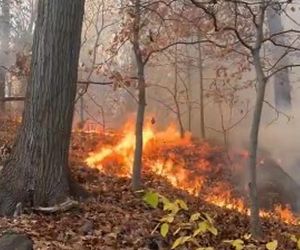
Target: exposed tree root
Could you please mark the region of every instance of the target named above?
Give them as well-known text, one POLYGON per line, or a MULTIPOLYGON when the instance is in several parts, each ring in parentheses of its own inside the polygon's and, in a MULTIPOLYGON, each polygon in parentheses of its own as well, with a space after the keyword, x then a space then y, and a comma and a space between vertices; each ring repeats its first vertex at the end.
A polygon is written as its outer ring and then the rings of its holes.
POLYGON ((47 213, 51 213, 64 212, 71 210, 71 209, 79 207, 79 202, 71 199, 69 198, 67 198, 64 202, 51 207, 34 207, 33 210, 36 211, 47 213))

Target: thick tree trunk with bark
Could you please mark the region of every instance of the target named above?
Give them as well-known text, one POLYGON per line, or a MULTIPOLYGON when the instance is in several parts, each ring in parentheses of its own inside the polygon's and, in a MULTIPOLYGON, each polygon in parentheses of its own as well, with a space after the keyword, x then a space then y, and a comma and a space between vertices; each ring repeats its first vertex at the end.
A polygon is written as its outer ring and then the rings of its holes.
POLYGON ((133 34, 133 49, 135 54, 138 74, 138 108, 136 120, 135 137, 136 135, 135 149, 133 166, 132 185, 133 190, 138 190, 141 186, 142 182, 141 181, 142 163, 143 145, 143 132, 144 118, 146 103, 146 90, 144 74, 144 69, 145 65, 144 64, 140 47, 140 28, 141 22, 140 24, 141 12, 141 0, 135 0, 135 18, 133 34))
MULTIPOLYGON (((2 67, 5 66, 9 66, 7 65, 8 57, 9 39, 10 27, 10 0, 3 0, 1 4, 2 19, 0 24, 1 28, 1 38, 0 43, 1 41, 0 54, 0 84, 0 99, 4 98, 5 96, 5 82, 6 70, 2 67)), ((5 102, 1 101, 0 102, 0 113, 4 113, 5 111, 5 102)))
MULTIPOLYGON (((282 110, 287 111, 291 109, 291 87, 288 68, 282 70, 275 75, 274 76, 274 88, 275 104, 276 108, 282 110)), ((269 7, 266 12, 267 16, 268 23, 268 27, 271 35, 277 34, 285 30, 284 29, 281 17, 273 8, 269 7)), ((272 49, 274 62, 279 67, 290 64, 287 61, 287 56, 282 57, 286 52, 285 48, 276 47, 274 50, 274 46, 272 49)), ((283 35, 278 36, 274 36, 273 40, 279 44, 287 44, 283 35)))
POLYGON ((22 125, 12 153, 11 158, 0 172, 0 214, 5 215, 11 215, 18 203, 33 206, 50 206, 60 203, 72 194, 72 184, 70 180, 68 165, 68 155, 76 91, 77 73, 83 12, 84 8, 84 0, 39 0, 38 15, 34 37, 31 76, 27 89, 22 125))

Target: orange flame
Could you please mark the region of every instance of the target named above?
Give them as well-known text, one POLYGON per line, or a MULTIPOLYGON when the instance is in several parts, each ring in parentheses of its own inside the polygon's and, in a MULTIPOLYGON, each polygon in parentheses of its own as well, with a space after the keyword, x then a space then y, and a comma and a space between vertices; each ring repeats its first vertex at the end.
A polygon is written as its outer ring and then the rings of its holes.
MULTIPOLYGON (((124 131, 125 136, 122 138, 118 144, 114 146, 110 145, 107 145, 103 147, 97 152, 90 153, 90 156, 86 159, 86 163, 91 167, 97 168, 106 173, 106 163, 108 159, 112 160, 118 160, 116 161, 127 168, 123 171, 116 170, 116 175, 124 177, 130 177, 132 170, 133 158, 135 143, 135 135, 132 128, 130 127, 129 124, 125 125, 126 129, 124 131)), ((146 127, 143 133, 143 141, 144 147, 150 140, 154 138, 154 133, 151 129, 146 127)))
MULTIPOLYGON (((242 213, 249 214, 249 210, 245 204, 244 200, 234 194, 233 186, 220 178, 222 171, 222 166, 213 163, 217 156, 218 149, 213 147, 207 143, 198 143, 192 141, 191 134, 187 134, 184 138, 180 138, 180 135, 175 125, 171 125, 166 129, 162 131, 155 131, 153 124, 150 122, 145 125, 143 133, 143 167, 144 171, 149 171, 166 179, 172 186, 186 191, 190 194, 196 196, 201 196, 205 201, 218 206, 236 210, 242 213), (210 176, 214 176, 212 180, 210 176)), ((100 149, 93 151, 85 161, 89 167, 96 168, 104 173, 124 177, 131 177, 135 144, 134 122, 128 122, 121 131, 120 136, 116 145, 101 145, 100 149)), ((273 214, 262 211, 260 214, 264 217, 276 216, 289 223, 297 223, 297 220, 289 208, 284 208, 277 206, 273 214)), ((243 156, 247 157, 248 153, 244 151, 243 156)))

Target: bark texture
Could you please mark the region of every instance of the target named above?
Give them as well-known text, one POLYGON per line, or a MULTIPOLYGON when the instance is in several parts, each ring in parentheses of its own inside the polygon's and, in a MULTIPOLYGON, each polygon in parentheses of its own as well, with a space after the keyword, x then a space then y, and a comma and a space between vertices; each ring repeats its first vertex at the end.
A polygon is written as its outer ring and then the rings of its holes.
POLYGON ((264 30, 265 8, 265 1, 262 1, 259 12, 258 17, 258 23, 256 33, 255 47, 251 49, 251 52, 257 80, 257 88, 256 98, 251 128, 249 142, 249 172, 250 180, 249 184, 250 194, 250 228, 251 234, 255 237, 259 237, 261 234, 261 229, 259 217, 259 205, 257 187, 257 155, 258 141, 259 131, 266 88, 267 80, 264 73, 260 55, 262 44, 264 37, 264 30))
POLYGON ((72 186, 68 169, 68 155, 76 91, 77 73, 82 22, 84 7, 84 0, 40 0, 38 6, 38 15, 34 37, 31 75, 27 89, 22 125, 13 150, 11 158, 2 169, 0 177, 0 214, 5 215, 11 215, 18 203, 31 206, 50 206, 61 202, 72 193, 72 186))
POLYGON ((135 0, 135 18, 133 36, 133 48, 135 55, 137 65, 138 81, 138 108, 137 113, 136 124, 135 137, 136 135, 135 149, 133 167, 132 184, 132 188, 137 191, 141 186, 142 159, 143 149, 143 132, 144 118, 146 103, 146 90, 144 73, 144 69, 145 65, 144 64, 140 47, 140 28, 141 22, 140 24, 141 12, 141 0, 135 0))
POLYGON ((25 235, 16 233, 5 233, 0 239, 0 249, 11 250, 33 250, 33 242, 30 238, 25 235))
POLYGON ((250 194, 250 211, 251 209, 250 224, 251 232, 254 237, 259 236, 261 232, 259 218, 259 207, 257 191, 257 154, 258 140, 259 130, 262 112, 265 94, 266 84, 266 79, 263 72, 259 54, 260 50, 258 48, 252 52, 254 63, 257 79, 257 93, 252 123, 250 135, 250 139, 249 154, 250 152, 249 161, 249 168, 250 180, 249 184, 250 194))

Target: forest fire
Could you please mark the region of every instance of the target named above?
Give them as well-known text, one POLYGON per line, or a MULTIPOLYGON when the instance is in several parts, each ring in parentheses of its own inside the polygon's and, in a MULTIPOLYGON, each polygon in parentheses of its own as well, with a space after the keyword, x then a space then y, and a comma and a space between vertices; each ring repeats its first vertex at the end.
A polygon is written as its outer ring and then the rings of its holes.
MULTIPOLYGON (((227 166, 223 150, 219 147, 213 146, 206 142, 201 142, 193 141, 191 135, 187 134, 184 138, 180 138, 180 134, 177 130, 175 125, 171 125, 162 131, 156 131, 153 125, 150 121, 145 126, 143 135, 144 139, 143 143, 144 147, 143 166, 144 173, 151 173, 162 177, 175 187, 183 190, 208 202, 217 206, 236 210, 242 213, 249 214, 249 210, 246 204, 245 192, 242 194, 239 189, 234 186, 232 178, 232 170, 227 166)), ((135 138, 134 131, 134 123, 129 121, 119 133, 115 133, 117 139, 115 144, 102 145, 97 149, 91 152, 86 162, 89 167, 96 168, 105 174, 123 177, 130 177, 132 170, 135 138)), ((280 205, 274 205, 272 211, 261 211, 261 217, 267 217, 274 216, 279 218, 288 223, 297 224, 297 219, 289 207, 280 205)), ((243 151, 242 158, 247 157, 247 153, 243 151)))

